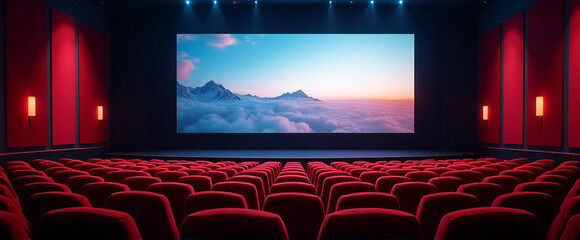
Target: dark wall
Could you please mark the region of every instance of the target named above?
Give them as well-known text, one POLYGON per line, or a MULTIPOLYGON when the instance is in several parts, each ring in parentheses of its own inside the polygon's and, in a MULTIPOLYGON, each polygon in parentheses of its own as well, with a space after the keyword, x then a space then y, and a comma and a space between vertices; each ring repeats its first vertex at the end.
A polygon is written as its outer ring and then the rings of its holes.
POLYGON ((358 5, 336 5, 331 8, 327 5, 250 5, 234 6, 225 4, 218 6, 181 6, 116 8, 111 10, 111 82, 110 86, 111 102, 111 151, 135 151, 153 149, 329 149, 337 148, 360 149, 394 148, 411 149, 475 149, 477 142, 476 124, 477 114, 476 88, 477 30, 477 13, 471 10, 438 6, 358 5), (175 81, 176 77, 176 33, 415 33, 415 134, 176 134, 175 81))

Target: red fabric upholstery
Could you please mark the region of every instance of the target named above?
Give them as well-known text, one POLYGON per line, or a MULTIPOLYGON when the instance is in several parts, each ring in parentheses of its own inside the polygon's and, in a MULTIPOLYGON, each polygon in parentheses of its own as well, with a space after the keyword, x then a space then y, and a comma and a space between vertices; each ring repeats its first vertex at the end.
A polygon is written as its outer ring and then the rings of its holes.
POLYGON ((513 176, 503 175, 500 175, 496 176, 486 177, 483 181, 483 182, 492 183, 498 184, 502 186, 501 194, 510 193, 511 193, 520 182, 518 178, 513 176))
POLYGON ((350 209, 338 211, 326 216, 319 232, 319 239, 323 240, 328 239, 418 239, 422 236, 419 224, 416 218, 411 214, 400 211, 388 209, 370 208, 359 208, 357 209, 350 209))
POLYGON ((570 217, 577 214, 580 214, 580 196, 576 196, 578 197, 574 197, 566 199, 560 208, 560 211, 552 223, 552 225, 547 235, 546 239, 558 239, 562 233, 570 217))
POLYGON ((410 182, 413 180, 411 179, 406 177, 400 176, 384 176, 386 177, 382 177, 378 178, 375 184, 375 188, 377 192, 389 193, 390 194, 394 185, 400 183, 406 182, 410 182))
POLYGON ((91 207, 91 205, 87 198, 82 195, 77 194, 69 192, 41 192, 33 195, 26 200, 23 205, 23 212, 26 217, 33 227, 36 226, 38 219, 45 213, 51 210, 72 207, 91 207))
POLYGON ((440 192, 456 192, 458 187, 463 184, 464 184, 464 182, 461 178, 449 176, 444 176, 446 177, 437 177, 430 179, 428 183, 434 184, 437 188, 439 193, 440 192))
POLYGON ((41 217, 38 226, 38 239, 99 239, 122 240, 137 240, 142 238, 132 217, 126 213, 112 210, 86 207, 74 207, 55 210, 50 211, 41 217))
POLYGON ((155 177, 159 178, 164 182, 178 182, 178 180, 180 177, 189 176, 187 173, 178 171, 162 171, 164 172, 159 172, 154 175, 155 177))
POLYGON ((451 212, 464 209, 479 207, 479 200, 474 196, 465 193, 445 192, 437 193, 426 195, 420 201, 416 215, 421 227, 424 239, 433 239, 437 231, 440 222, 444 215, 451 212))
POLYGON ((338 183, 333 185, 330 191, 328 202, 326 206, 326 214, 332 213, 336 210, 336 206, 339 198, 344 195, 352 193, 361 192, 375 192, 374 185, 369 183, 363 182, 344 182, 338 183))
POLYGON ((404 183, 399 183, 394 185, 392 189, 391 194, 395 195, 399 200, 401 210, 413 214, 415 214, 422 197, 429 194, 437 193, 437 189, 435 185, 429 183, 415 182, 406 182, 404 183))
POLYGON ((358 208, 383 208, 388 209, 399 210, 400 208, 398 199, 393 195, 385 193, 379 192, 357 192, 343 195, 339 198, 336 207, 336 211, 347 209, 358 208))
POLYGON ((109 209, 121 211, 129 214, 134 220, 138 228, 141 235, 144 239, 180 239, 178 231, 171 209, 169 202, 165 196, 155 193, 143 191, 128 191, 126 192, 117 192, 108 197, 106 203, 106 207, 109 209))
POLYGON ((188 184, 193 187, 194 191, 197 192, 210 191, 212 186, 212 181, 211 177, 207 176, 197 175, 195 175, 191 176, 179 177, 178 182, 184 183, 188 184))
POLYGON ((102 182, 98 182, 94 183, 90 183, 85 185, 81 190, 81 194, 85 196, 91 203, 93 207, 104 208, 106 200, 111 194, 118 192, 126 191, 130 191, 129 187, 125 185, 120 183, 102 182))
POLYGON ((466 183, 469 183, 480 182, 484 179, 484 175, 481 173, 476 171, 466 170, 454 170, 456 171, 451 171, 441 174, 441 176, 452 176, 460 178, 466 183))
POLYGON ((181 237, 185 239, 220 239, 224 240, 231 239, 240 239, 240 235, 248 239, 288 239, 288 235, 286 231, 285 226, 282 220, 278 215, 271 213, 249 209, 229 208, 222 208, 202 211, 188 215, 182 224, 181 233, 181 237))
POLYGON ((164 195, 168 200, 171 206, 172 211, 176 224, 180 225, 184 217, 184 211, 185 199, 190 195, 194 193, 193 188, 189 185, 184 183, 168 182, 162 183, 156 183, 152 184, 148 187, 147 191, 158 193, 164 195))
POLYGON ((273 184, 269 194, 288 192, 293 192, 311 194, 316 195, 316 190, 314 186, 312 184, 300 182, 283 182, 279 183, 273 184))
POLYGON ((81 175, 77 176, 73 176, 69 178, 66 182, 66 184, 70 189, 72 192, 76 193, 80 193, 82 188, 83 187, 87 184, 89 183, 98 182, 104 182, 104 181, 101 177, 88 175, 81 175))
POLYGON ((314 239, 318 236, 318 232, 324 218, 324 212, 321 200, 315 195, 300 193, 278 193, 274 194, 270 194, 266 199, 263 210, 269 212, 279 215, 282 219, 286 227, 289 237, 293 239, 314 239))
POLYGON ((561 236, 561 239, 566 240, 571 239, 569 240, 576 239, 580 239, 580 214, 576 214, 569 218, 568 222, 561 236))
POLYGON ((4 211, 0 211, 0 239, 19 239, 26 240, 30 238, 26 229, 19 220, 15 214, 8 212, 4 211))
POLYGON ((552 196, 544 193, 534 192, 513 192, 497 197, 491 206, 496 207, 504 207, 520 209, 527 211, 535 215, 539 220, 542 226, 543 234, 547 233, 552 223, 552 222, 558 211, 559 206, 552 196))
POLYGON ((458 188, 457 192, 465 193, 470 194, 477 197, 480 201, 480 205, 484 207, 487 206, 491 206, 496 197, 500 195, 502 189, 501 185, 493 183, 484 183, 480 182, 478 183, 471 183, 462 185, 458 188))
POLYGON ((200 211, 219 208, 240 208, 247 209, 247 205, 245 199, 242 195, 236 193, 217 191, 204 191, 206 192, 195 193, 188 196, 185 201, 184 208, 184 216, 200 211))
POLYGON ((134 177, 129 177, 123 180, 123 184, 127 185, 131 190, 141 191, 145 191, 152 184, 156 183, 160 183, 162 182, 160 178, 155 177, 143 176, 136 176, 134 177))
POLYGON ((259 203, 258 194, 255 186, 251 183, 231 181, 232 182, 223 182, 217 183, 213 185, 212 190, 219 191, 223 191, 228 192, 237 193, 244 196, 249 209, 261 210, 261 207, 259 203))

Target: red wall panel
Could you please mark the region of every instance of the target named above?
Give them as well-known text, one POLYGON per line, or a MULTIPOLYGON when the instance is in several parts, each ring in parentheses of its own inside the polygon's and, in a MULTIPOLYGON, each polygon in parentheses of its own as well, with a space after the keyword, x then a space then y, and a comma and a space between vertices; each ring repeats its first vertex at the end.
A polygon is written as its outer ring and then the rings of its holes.
POLYGON ((6 92, 7 104, 6 108, 7 126, 7 144, 9 148, 19 147, 42 146, 47 145, 47 110, 48 106, 47 99, 47 34, 46 7, 42 0, 5 0, 6 62, 6 92), (27 112, 29 95, 36 97, 36 116, 30 119, 30 126, 27 112))
POLYGON ((499 143, 500 139, 500 111, 501 63, 501 28, 498 26, 481 35, 479 41, 479 67, 480 89, 479 121, 480 135, 480 142, 489 143, 499 143), (482 112, 483 106, 488 106, 489 112, 489 119, 486 121, 482 119, 482 112))
POLYGON ((503 46, 503 136, 503 144, 523 144, 523 129, 524 87, 523 83, 524 77, 524 14, 523 12, 509 19, 504 23, 503 46))
POLYGON ((562 146, 562 115, 563 71, 563 0, 541 0, 529 9, 528 28, 528 59, 527 120, 527 137, 528 145, 559 147, 562 146), (536 96, 544 96, 544 115, 543 120, 536 116, 536 96))
POLYGON ((78 29, 79 39, 79 90, 80 142, 81 144, 94 143, 103 143, 107 141, 107 131, 108 122, 106 113, 108 108, 107 101, 107 36, 84 24, 79 23, 78 29), (97 121, 97 106, 104 106, 104 121, 97 121))
POLYGON ((52 130, 52 140, 54 145, 75 144, 76 138, 76 96, 75 73, 75 46, 76 42, 75 35, 75 22, 73 18, 57 10, 52 9, 52 53, 52 65, 52 130))
POLYGON ((568 139, 570 147, 580 147, 580 0, 571 0, 570 21, 569 31, 570 35, 569 44, 569 117, 568 121, 569 139, 568 139))

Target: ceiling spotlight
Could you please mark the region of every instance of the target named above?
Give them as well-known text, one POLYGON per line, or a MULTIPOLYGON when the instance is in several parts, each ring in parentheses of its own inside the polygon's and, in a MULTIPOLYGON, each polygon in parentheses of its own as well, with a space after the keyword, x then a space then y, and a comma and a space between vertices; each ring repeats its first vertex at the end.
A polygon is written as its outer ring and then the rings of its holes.
POLYGON ((255 4, 259 3, 257 2, 259 1, 254 1, 255 4))
POLYGON ((374 4, 374 1, 369 2, 372 4, 374 4))
POLYGON ((189 5, 190 3, 190 1, 185 1, 185 3, 189 5))
POLYGON ((237 3, 237 1, 234 0, 233 3, 235 6, 237 3))
POLYGON ((399 0, 399 4, 403 4, 403 0, 399 0))
POLYGON ((217 5, 217 1, 213 1, 215 5, 216 3, 217 5))
POLYGON ((332 1, 329 1, 329 4, 332 4, 332 1))

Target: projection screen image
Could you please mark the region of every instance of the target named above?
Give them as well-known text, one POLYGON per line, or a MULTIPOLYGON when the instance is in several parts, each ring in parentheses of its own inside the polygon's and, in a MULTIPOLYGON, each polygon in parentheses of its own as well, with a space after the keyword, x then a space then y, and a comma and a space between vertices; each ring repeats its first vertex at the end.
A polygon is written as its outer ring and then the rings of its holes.
POLYGON ((414 133, 414 34, 177 34, 176 64, 177 68, 177 133, 414 133))

